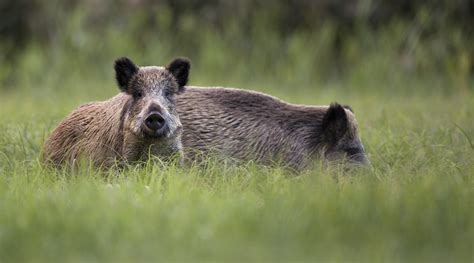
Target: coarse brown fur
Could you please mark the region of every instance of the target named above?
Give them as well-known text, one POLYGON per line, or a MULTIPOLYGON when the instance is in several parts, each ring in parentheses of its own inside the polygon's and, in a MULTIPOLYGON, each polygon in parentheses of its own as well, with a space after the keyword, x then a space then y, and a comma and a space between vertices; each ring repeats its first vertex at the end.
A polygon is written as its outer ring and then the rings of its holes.
MULTIPOLYGON (((314 159, 319 159, 322 155, 327 160, 340 159, 343 149, 361 147, 358 132, 357 123, 354 115, 350 110, 346 110, 337 104, 331 105, 331 111, 336 113, 338 108, 343 116, 328 117, 329 106, 309 106, 289 104, 276 98, 262 93, 231 88, 201 87, 186 87, 186 92, 177 97, 177 107, 183 127, 183 134, 182 141, 186 156, 192 160, 196 160, 200 154, 215 153, 238 160, 248 161, 253 160, 262 164, 269 164, 277 162, 297 170, 301 170, 308 167, 314 159), (346 124, 344 128, 339 123, 346 124), (346 118, 346 122, 341 121, 346 118)), ((354 154, 365 154, 362 147, 361 151, 354 154)))
POLYGON ((97 166, 108 168, 116 163, 121 164, 128 162, 145 161, 151 156, 166 158, 176 155, 180 155, 182 151, 181 138, 181 124, 176 111, 174 98, 175 94, 184 90, 181 84, 187 82, 189 64, 188 60, 176 59, 167 68, 151 66, 139 68, 126 58, 116 60, 115 66, 117 82, 122 92, 107 101, 87 103, 81 106, 64 119, 45 142, 43 152, 43 158, 46 163, 57 167, 66 164, 73 164, 82 158, 90 160, 97 166), (160 120, 160 129, 150 130, 146 122, 151 115, 160 120))

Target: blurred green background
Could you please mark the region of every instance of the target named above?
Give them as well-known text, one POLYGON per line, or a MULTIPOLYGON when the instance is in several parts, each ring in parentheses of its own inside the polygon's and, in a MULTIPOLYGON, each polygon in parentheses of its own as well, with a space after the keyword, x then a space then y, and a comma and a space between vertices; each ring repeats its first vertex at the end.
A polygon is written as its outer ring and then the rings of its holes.
POLYGON ((368 0, 351 1, 307 0, 285 1, 255 0, 231 1, 216 0, 166 1, 134 0, 123 1, 97 0, 73 1, 19 0, 1 2, 0 41, 0 88, 9 91, 20 89, 30 92, 37 92, 37 87, 41 86, 40 92, 67 89, 68 80, 80 79, 93 83, 106 78, 112 79, 112 61, 119 56, 126 55, 143 65, 163 65, 175 56, 187 56, 193 61, 192 84, 198 85, 257 86, 263 89, 271 83, 278 83, 278 89, 289 88, 296 92, 309 87, 313 89, 330 84, 346 89, 374 93, 416 92, 419 87, 413 83, 422 78, 431 80, 429 88, 447 92, 468 91, 472 85, 474 70, 474 2, 469 0, 448 1, 368 0))

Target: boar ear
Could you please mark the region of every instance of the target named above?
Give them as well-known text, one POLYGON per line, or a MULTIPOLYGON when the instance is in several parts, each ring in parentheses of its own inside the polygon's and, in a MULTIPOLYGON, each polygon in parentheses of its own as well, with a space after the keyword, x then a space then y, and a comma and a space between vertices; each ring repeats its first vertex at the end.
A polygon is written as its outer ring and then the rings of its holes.
POLYGON ((343 109, 344 108, 352 112, 353 114, 354 112, 351 106, 349 105, 343 105, 343 109))
POLYGON ((189 73, 190 67, 190 60, 186 58, 176 58, 165 68, 173 75, 179 86, 179 91, 180 91, 184 90, 184 86, 187 84, 188 80, 189 73))
POLYGON ((114 64, 114 68, 116 73, 116 79, 118 84, 121 91, 127 91, 129 82, 132 77, 137 73, 139 68, 129 59, 125 57, 124 57, 117 59, 114 64))
POLYGON ((349 127, 348 120, 344 107, 337 103, 332 103, 328 109, 323 119, 322 124, 322 129, 325 139, 330 143, 335 143, 343 137, 349 127))

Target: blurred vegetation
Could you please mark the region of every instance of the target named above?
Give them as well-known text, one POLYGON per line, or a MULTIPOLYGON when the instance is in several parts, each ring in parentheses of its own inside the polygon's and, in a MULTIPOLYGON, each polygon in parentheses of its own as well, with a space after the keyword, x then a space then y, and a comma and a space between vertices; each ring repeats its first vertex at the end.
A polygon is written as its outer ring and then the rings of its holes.
POLYGON ((244 85, 248 83, 280 83, 287 86, 307 86, 324 83, 350 83, 351 88, 363 91, 372 83, 387 83, 381 90, 413 91, 407 83, 426 76, 433 82, 432 88, 469 91, 473 87, 474 63, 473 29, 474 19, 474 0, 411 1, 381 0, 338 1, 320 0, 275 1, 265 0, 226 1, 220 0, 163 0, 159 1, 143 0, 102 1, 96 0, 69 1, 51 0, 1 1, 0 42, 0 89, 29 89, 40 84, 56 89, 68 80, 86 76, 90 79, 111 75, 111 62, 118 56, 128 55, 141 64, 163 64, 174 56, 182 55, 190 57, 194 62, 193 84, 210 85, 244 85))

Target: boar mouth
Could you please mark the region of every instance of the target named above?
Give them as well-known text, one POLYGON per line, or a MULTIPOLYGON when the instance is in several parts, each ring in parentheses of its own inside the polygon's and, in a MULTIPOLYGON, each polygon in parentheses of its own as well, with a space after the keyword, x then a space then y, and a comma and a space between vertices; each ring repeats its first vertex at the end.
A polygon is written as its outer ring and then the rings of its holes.
POLYGON ((169 137, 171 133, 169 127, 166 126, 161 129, 157 130, 144 129, 144 137, 146 138, 155 139, 159 139, 167 137, 169 137))
POLYGON ((371 166, 371 163, 369 159, 368 158, 367 154, 363 153, 358 153, 360 154, 356 154, 349 157, 349 160, 350 164, 358 166, 371 166))
POLYGON ((182 126, 179 126, 174 129, 171 129, 171 128, 167 126, 162 129, 157 131, 148 130, 144 129, 142 133, 142 136, 146 139, 151 139, 155 140, 159 139, 164 140, 176 140, 176 139, 180 140, 180 136, 182 133, 182 126))

